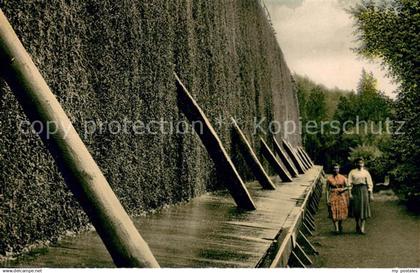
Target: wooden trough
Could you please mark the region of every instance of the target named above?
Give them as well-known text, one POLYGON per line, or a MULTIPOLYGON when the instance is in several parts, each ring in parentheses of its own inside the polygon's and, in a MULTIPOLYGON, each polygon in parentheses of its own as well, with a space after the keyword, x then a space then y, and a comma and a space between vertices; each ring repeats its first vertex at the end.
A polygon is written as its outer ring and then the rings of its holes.
MULTIPOLYGON (((304 174, 294 179, 292 183, 282 183, 274 179, 277 190, 263 190, 258 182, 246 183, 247 187, 259 209, 252 211, 237 209, 228 191, 218 192, 198 197, 185 204, 174 206, 149 215, 134 218, 134 222, 149 245, 159 264, 163 267, 268 267, 303 266, 309 262, 304 259, 301 249, 308 253, 315 251, 306 239, 312 230, 313 216, 320 198, 321 190, 322 167, 314 166, 304 174), (297 256, 302 263, 297 262, 293 256, 297 256)), ((93 230, 77 236, 63 239, 58 245, 50 247, 45 254, 33 259, 21 259, 7 266, 54 267, 114 267, 112 260, 97 234, 93 230)))

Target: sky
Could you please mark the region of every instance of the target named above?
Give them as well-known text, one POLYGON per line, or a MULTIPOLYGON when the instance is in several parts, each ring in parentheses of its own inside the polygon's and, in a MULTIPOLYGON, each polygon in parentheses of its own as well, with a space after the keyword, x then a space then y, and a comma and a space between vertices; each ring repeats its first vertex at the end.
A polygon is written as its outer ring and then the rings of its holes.
POLYGON ((354 36, 354 22, 344 8, 353 1, 347 0, 265 0, 277 38, 284 54, 288 65, 291 71, 309 78, 330 88, 336 87, 347 90, 356 90, 363 67, 367 72, 372 72, 377 79, 379 89, 394 99, 396 86, 391 80, 386 77, 386 71, 383 71, 379 61, 373 63, 360 57, 351 50, 357 46, 354 36))

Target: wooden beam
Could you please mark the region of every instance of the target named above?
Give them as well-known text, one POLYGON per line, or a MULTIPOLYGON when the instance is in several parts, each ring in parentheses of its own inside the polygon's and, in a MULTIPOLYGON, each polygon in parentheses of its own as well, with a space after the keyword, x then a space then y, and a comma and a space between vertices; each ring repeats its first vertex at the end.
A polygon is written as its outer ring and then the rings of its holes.
POLYGON ((310 230, 315 231, 316 229, 314 224, 312 223, 311 222, 309 219, 304 219, 304 221, 303 221, 307 226, 310 230))
POLYGON ((310 167, 310 166, 306 164, 306 163, 303 159, 297 148, 295 148, 292 144, 288 142, 289 147, 291 147, 291 148, 297 156, 297 157, 300 162, 303 167, 304 165, 305 171, 311 168, 310 167))
POLYGON ((305 219, 304 217, 304 222, 308 223, 309 226, 311 226, 312 230, 315 230, 315 223, 310 219, 312 218, 307 217, 305 219))
POLYGON ((314 165, 314 163, 312 159, 311 159, 309 155, 306 151, 306 150, 302 148, 302 150, 305 155, 312 165, 314 165))
POLYGON ((305 264, 302 261, 295 252, 294 249, 291 253, 289 260, 288 265, 293 268, 306 268, 305 264))
POLYGON ((224 147, 215 130, 201 108, 191 95, 187 89, 176 74, 174 72, 178 96, 178 103, 180 108, 191 123, 200 124, 198 129, 195 125, 194 129, 199 136, 207 151, 215 164, 216 170, 219 173, 231 195, 235 201, 238 207, 248 210, 255 210, 256 207, 246 187, 224 147))
POLYGON ((298 157, 303 165, 307 170, 311 168, 311 166, 303 156, 299 149, 297 148, 293 148, 298 157))
POLYGON ((317 210, 318 210, 314 204, 315 203, 310 202, 312 203, 309 203, 308 208, 313 214, 316 214, 317 210))
POLYGON ((265 142, 262 138, 260 138, 261 144, 261 150, 263 155, 279 176, 283 182, 290 182, 293 180, 287 172, 280 164, 273 153, 265 142))
POLYGON ((296 149, 300 155, 302 159, 306 165, 309 170, 313 165, 308 159, 303 152, 302 148, 300 147, 296 147, 296 149))
POLYGON ((286 145, 289 147, 294 154, 297 159, 299 163, 303 168, 303 169, 306 173, 307 170, 307 167, 306 166, 302 160, 300 156, 297 152, 297 151, 294 147, 289 141, 285 140, 286 145))
POLYGON ((270 263, 269 268, 276 268, 283 267, 287 266, 288 261, 290 257, 290 254, 293 249, 293 241, 290 230, 290 227, 285 227, 287 228, 282 227, 282 229, 279 234, 275 241, 275 248, 273 251, 275 254, 273 258, 270 263))
POLYGON ((315 220, 313 216, 307 208, 305 208, 305 218, 309 218, 314 224, 315 222, 315 220))
POLYGON ((297 157, 297 156, 294 152, 291 146, 287 143, 285 139, 283 139, 282 142, 283 142, 283 146, 288 154, 299 173, 299 174, 303 174, 305 173, 305 169, 302 165, 297 157))
POLYGON ((305 265, 312 265, 313 263, 312 261, 299 244, 300 243, 296 242, 296 246, 294 250, 296 254, 305 265))
POLYGON ((306 237, 300 230, 297 239, 297 241, 300 241, 302 245, 303 245, 310 250, 312 254, 318 255, 319 253, 316 249, 310 242, 306 237))
POLYGON ((286 155, 274 136, 273 137, 274 149, 277 154, 280 158, 286 167, 289 172, 293 177, 297 177, 299 174, 299 173, 293 165, 293 164, 286 155))
POLYGON ((264 189, 274 190, 276 188, 274 184, 271 180, 269 176, 268 176, 259 160, 255 154, 250 144, 234 118, 231 118, 234 131, 237 135, 239 139, 240 143, 240 147, 245 160, 256 178, 264 189))
POLYGON ((305 233, 311 236, 313 235, 313 233, 304 222, 302 222, 302 226, 304 233, 305 233))
POLYGON ((301 146, 298 146, 297 148, 301 155, 304 159, 305 161, 308 165, 308 166, 312 167, 313 166, 313 162, 311 162, 311 161, 307 156, 304 150, 301 146))
POLYGON ((315 226, 316 228, 315 223, 312 219, 308 217, 309 218, 304 219, 307 221, 315 228, 315 226))
POLYGON ((312 223, 313 226, 315 226, 315 223, 313 218, 311 214, 306 211, 304 219, 312 223))
POLYGON ((121 267, 159 267, 147 244, 140 235, 130 218, 122 206, 96 163, 81 139, 58 101, 50 89, 29 55, 24 48, 2 11, 0 9, 0 74, 8 84, 31 122, 36 121, 44 126, 39 135, 53 157, 66 183, 82 206, 108 250, 116 266, 121 267), (53 126, 53 130, 46 130, 47 125, 53 126))
POLYGON ((309 165, 308 165, 302 156, 299 152, 300 151, 289 142, 288 143, 289 147, 291 147, 295 153, 298 157, 298 158, 301 163, 305 168, 307 170, 308 170, 312 167, 309 165))

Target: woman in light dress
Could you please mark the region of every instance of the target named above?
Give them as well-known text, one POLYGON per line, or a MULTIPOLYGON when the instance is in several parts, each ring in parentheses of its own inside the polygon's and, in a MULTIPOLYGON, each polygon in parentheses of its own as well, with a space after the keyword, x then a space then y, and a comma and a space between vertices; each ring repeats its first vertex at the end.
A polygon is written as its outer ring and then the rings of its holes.
POLYGON ((355 162, 357 167, 350 172, 348 176, 348 183, 351 189, 350 194, 350 216, 355 218, 356 224, 356 232, 361 234, 365 234, 365 227, 366 219, 371 217, 371 213, 370 202, 373 201, 373 184, 372 179, 370 174, 364 167, 364 161, 362 158, 358 158, 355 162))

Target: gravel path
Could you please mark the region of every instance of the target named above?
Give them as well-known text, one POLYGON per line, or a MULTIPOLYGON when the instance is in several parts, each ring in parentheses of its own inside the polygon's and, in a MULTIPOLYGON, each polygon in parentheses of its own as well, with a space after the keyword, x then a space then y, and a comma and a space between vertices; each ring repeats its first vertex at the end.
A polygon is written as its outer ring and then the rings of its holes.
POLYGON ((319 210, 316 216, 316 230, 310 240, 321 254, 313 259, 314 263, 313 267, 344 268, 371 268, 420 267, 420 216, 413 215, 406 211, 405 207, 401 205, 392 192, 382 192, 375 195, 375 199, 372 205, 372 209, 373 217, 367 221, 366 229, 367 235, 360 235, 355 233, 355 226, 354 219, 347 219, 344 224, 344 233, 341 235, 336 235, 332 232, 333 228, 332 222, 328 218, 326 203, 324 198, 321 202, 319 210))

